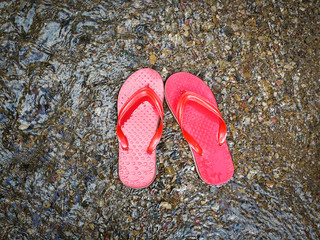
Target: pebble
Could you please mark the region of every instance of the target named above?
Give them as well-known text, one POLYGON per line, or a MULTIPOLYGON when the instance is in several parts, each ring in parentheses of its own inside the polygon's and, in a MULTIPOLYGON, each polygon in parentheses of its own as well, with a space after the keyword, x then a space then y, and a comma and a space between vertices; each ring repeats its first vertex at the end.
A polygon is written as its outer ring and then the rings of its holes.
POLYGON ((219 21, 217 17, 216 16, 215 14, 212 18, 212 20, 216 27, 218 25, 219 21))
POLYGON ((218 211, 220 207, 218 203, 216 203, 210 208, 214 211, 217 212, 218 211))
POLYGON ((255 175, 257 175, 258 171, 256 170, 250 170, 247 175, 247 178, 250 180, 252 180, 255 175))
POLYGON ((166 174, 168 174, 170 176, 174 176, 175 175, 175 171, 173 167, 174 166, 169 165, 171 166, 166 166, 165 168, 166 174))
POLYGON ((166 58, 167 58, 172 55, 172 50, 168 48, 166 48, 162 50, 162 54, 161 57, 166 58))
POLYGON ((214 29, 215 25, 214 23, 210 21, 207 21, 203 23, 201 28, 203 29, 201 30, 208 31, 212 31, 214 29))
POLYGON ((89 225, 90 229, 93 230, 95 229, 95 225, 92 223, 90 224, 89 225))
POLYGON ((246 71, 243 73, 244 78, 250 78, 251 76, 250 72, 246 71))
POLYGON ((149 58, 150 64, 155 64, 157 61, 157 57, 153 54, 151 54, 149 58))
POLYGON ((268 188, 272 188, 274 185, 274 181, 267 181, 266 184, 268 188))
POLYGON ((215 92, 220 93, 222 88, 222 87, 218 82, 214 81, 212 83, 212 87, 215 92))
POLYGON ((226 36, 230 37, 233 36, 234 31, 233 30, 230 26, 226 26, 223 28, 223 32, 227 35, 226 36))
POLYGON ((173 35, 169 34, 169 37, 171 41, 177 45, 181 45, 182 43, 182 38, 180 34, 177 34, 173 35))
POLYGON ((251 118, 247 117, 245 117, 243 123, 246 125, 250 124, 251 120, 251 118))
POLYGON ((30 124, 28 123, 24 123, 20 125, 19 128, 21 130, 25 130, 29 128, 30 124))
POLYGON ((52 204, 48 201, 44 201, 43 205, 45 208, 49 208, 51 205, 52 204))
POLYGON ((170 203, 166 202, 161 202, 160 205, 160 207, 170 210, 172 209, 172 205, 170 203))

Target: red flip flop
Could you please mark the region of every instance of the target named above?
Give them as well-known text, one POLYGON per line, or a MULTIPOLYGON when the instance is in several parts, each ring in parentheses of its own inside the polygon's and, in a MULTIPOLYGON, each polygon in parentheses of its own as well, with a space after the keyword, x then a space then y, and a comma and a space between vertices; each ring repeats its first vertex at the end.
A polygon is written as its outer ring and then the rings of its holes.
POLYGON ((199 78, 189 73, 181 72, 171 75, 166 82, 165 90, 166 100, 172 112, 176 118, 182 130, 182 132, 192 151, 198 173, 203 181, 211 185, 218 185, 223 184, 230 180, 234 172, 234 168, 231 156, 228 147, 226 139, 227 127, 218 109, 216 101, 212 92, 208 86, 199 78))
POLYGON ((149 186, 154 179, 156 172, 156 147, 160 140, 163 128, 163 107, 164 89, 162 77, 155 70, 149 69, 141 69, 132 74, 124 83, 120 90, 118 97, 118 112, 117 133, 119 144, 119 177, 124 185, 134 188, 143 188, 149 186), (159 115, 162 120, 159 125, 159 115))

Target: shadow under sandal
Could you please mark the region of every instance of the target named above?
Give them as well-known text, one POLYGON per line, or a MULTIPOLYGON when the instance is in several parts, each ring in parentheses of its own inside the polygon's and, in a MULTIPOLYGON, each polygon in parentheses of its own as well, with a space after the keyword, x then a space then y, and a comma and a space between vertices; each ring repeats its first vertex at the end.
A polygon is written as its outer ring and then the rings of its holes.
POLYGON ((218 109, 216 101, 212 92, 208 86, 199 78, 189 73, 181 72, 171 75, 166 82, 165 91, 165 97, 170 109, 180 125, 182 132, 192 151, 197 170, 200 177, 203 181, 211 185, 218 185, 223 184, 230 180, 234 172, 234 168, 231 156, 228 147, 226 139, 227 127, 218 109))
POLYGON ((149 69, 140 69, 134 73, 125 81, 120 90, 118 97, 118 111, 117 134, 119 142, 119 177, 123 184, 129 187, 136 188, 143 188, 149 186, 153 181, 156 174, 156 147, 160 140, 163 128, 163 107, 164 89, 162 77, 155 70, 149 69), (161 123, 159 124, 159 117, 161 118, 161 123))

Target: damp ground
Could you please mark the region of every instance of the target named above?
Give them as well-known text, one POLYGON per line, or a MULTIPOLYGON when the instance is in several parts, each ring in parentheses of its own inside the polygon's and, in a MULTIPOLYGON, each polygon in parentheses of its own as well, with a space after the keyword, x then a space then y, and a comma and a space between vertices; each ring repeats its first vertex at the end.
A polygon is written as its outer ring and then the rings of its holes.
POLYGON ((320 9, 318 1, 177 1, 34 1, 0 1, 0 231, 0 239, 320 239, 320 217, 319 114, 320 108, 319 43, 320 9), (137 190, 126 187, 118 179, 118 143, 115 130, 117 119, 117 95, 122 84, 134 71, 147 67, 157 70, 165 81, 171 74, 182 71, 192 73, 205 81, 214 93, 220 110, 228 126, 228 143, 235 167, 234 176, 228 183, 218 187, 204 184, 197 174, 190 151, 174 118, 165 103, 164 133, 157 149, 157 176, 148 188, 137 190))

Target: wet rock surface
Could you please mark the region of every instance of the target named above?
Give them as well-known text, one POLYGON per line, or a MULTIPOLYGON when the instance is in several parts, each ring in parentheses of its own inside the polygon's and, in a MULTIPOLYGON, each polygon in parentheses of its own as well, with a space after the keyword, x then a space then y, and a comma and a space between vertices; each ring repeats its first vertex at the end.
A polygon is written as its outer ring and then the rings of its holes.
POLYGON ((319 35, 320 13, 318 1, 191 1, 0 1, 0 40, 0 239, 254 239, 316 239, 320 237, 319 114, 319 35), (135 71, 147 67, 157 70, 165 81, 173 72, 186 71, 201 77, 214 92, 221 112, 228 126, 228 142, 235 166, 235 174, 230 182, 222 186, 208 186, 199 179, 189 149, 174 118, 165 103, 165 125, 162 139, 157 149, 157 175, 152 185, 142 190, 129 189, 120 183, 117 172, 118 144, 115 132, 117 117, 116 101, 119 90, 126 78, 135 71))

